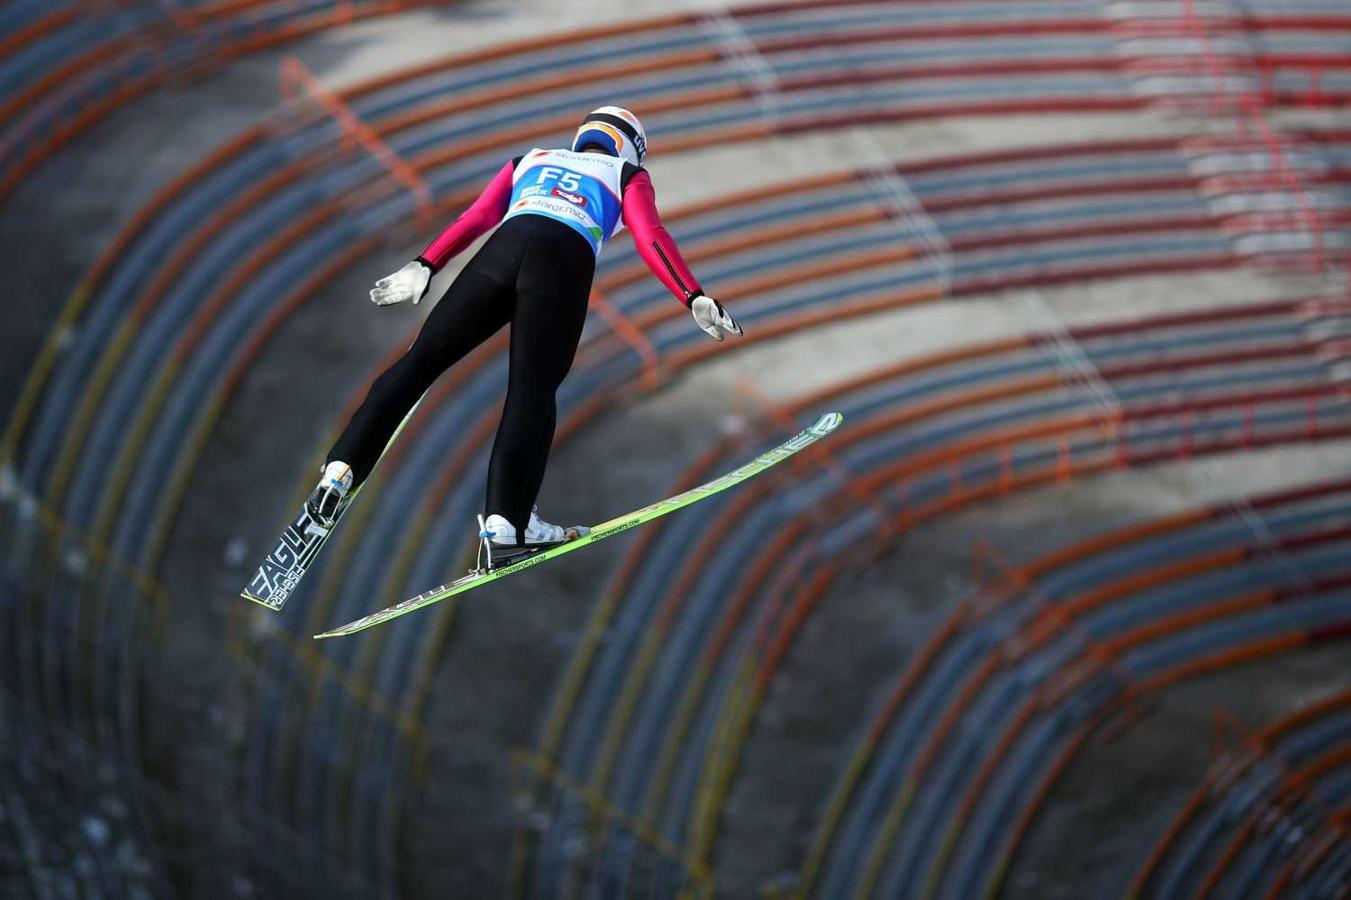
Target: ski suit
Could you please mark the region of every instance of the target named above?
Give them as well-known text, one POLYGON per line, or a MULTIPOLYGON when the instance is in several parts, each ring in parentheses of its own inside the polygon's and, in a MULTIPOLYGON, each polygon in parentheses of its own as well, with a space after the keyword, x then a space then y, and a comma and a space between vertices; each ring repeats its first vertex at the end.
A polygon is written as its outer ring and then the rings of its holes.
POLYGON ((411 347, 373 382, 367 396, 326 458, 351 464, 356 485, 365 479, 397 426, 421 396, 441 374, 507 324, 511 323, 508 388, 489 463, 485 514, 501 514, 523 534, 542 482, 556 422, 555 394, 570 369, 583 328, 597 256, 606 240, 626 225, 647 266, 686 307, 702 292, 658 214, 652 182, 646 170, 613 156, 553 149, 537 149, 502 166, 474 203, 417 257, 434 272, 494 226, 502 223, 460 273, 432 311, 411 347))

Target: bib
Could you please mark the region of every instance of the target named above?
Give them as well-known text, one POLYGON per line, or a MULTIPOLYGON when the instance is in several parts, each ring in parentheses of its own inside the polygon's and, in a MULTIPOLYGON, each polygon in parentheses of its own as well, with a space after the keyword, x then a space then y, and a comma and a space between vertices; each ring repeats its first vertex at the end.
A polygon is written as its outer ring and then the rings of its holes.
POLYGON ((564 223, 582 234, 597 255, 607 239, 621 229, 623 159, 596 153, 577 153, 565 150, 534 149, 524 156, 513 173, 513 188, 506 218, 524 214, 542 215, 564 223))

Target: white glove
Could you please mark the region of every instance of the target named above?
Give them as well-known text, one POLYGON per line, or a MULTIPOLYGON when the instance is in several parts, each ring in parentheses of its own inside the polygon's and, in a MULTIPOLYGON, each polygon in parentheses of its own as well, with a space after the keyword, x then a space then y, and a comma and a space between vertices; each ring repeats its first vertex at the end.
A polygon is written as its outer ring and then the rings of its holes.
POLYGON ((425 263, 416 260, 407 264, 395 273, 379 280, 370 292, 371 301, 380 306, 391 305, 411 300, 416 306, 425 295, 433 273, 425 263))
POLYGON ((697 325, 717 341, 723 341, 726 333, 739 336, 743 334, 742 329, 716 299, 703 295, 698 295, 691 300, 690 308, 697 325))

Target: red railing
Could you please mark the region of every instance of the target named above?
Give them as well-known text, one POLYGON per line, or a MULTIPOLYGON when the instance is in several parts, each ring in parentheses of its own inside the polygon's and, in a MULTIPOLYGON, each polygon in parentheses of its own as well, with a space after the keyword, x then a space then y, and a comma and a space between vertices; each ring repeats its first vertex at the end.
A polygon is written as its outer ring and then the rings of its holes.
MULTIPOLYGON (((1241 115, 1237 121, 1245 139, 1255 132, 1270 156, 1278 180, 1290 189, 1300 208, 1302 221, 1306 224, 1313 238, 1312 259, 1314 270, 1322 272, 1326 266, 1325 241, 1322 221, 1308 194, 1281 147, 1281 142, 1266 120, 1262 110, 1263 102, 1262 97, 1247 90, 1240 90, 1232 96, 1241 115)), ((1196 13, 1194 0, 1183 0, 1185 28, 1200 42, 1213 87, 1211 98, 1211 114, 1220 112, 1232 93, 1224 89, 1224 74, 1234 71, 1234 66, 1223 64, 1212 43, 1208 29, 1196 13)))
POLYGON ((1309 54, 1293 57, 1264 57, 1258 61, 1259 71, 1260 97, 1264 105, 1268 105, 1277 99, 1294 98, 1293 94, 1277 94, 1275 87, 1276 71, 1302 70, 1308 75, 1308 90, 1296 101, 1303 106, 1318 107, 1346 104, 1348 97, 1344 94, 1327 93, 1323 89, 1323 77, 1326 71, 1351 69, 1351 57, 1309 54))
POLYGON ((347 136, 362 146, 386 167, 392 176, 403 184, 414 196, 418 205, 419 224, 424 230, 433 227, 435 204, 430 188, 416 169, 400 156, 336 94, 326 88, 312 72, 296 57, 288 56, 281 63, 281 90, 284 100, 293 101, 302 92, 314 100, 338 122, 347 136))

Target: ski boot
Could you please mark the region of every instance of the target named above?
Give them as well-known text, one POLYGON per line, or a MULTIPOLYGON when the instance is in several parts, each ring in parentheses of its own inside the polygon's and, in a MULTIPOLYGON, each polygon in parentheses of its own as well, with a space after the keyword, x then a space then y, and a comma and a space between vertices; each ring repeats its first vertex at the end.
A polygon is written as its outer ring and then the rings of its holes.
POLYGON ((321 479, 307 501, 306 505, 311 515, 320 522, 331 526, 336 520, 353 485, 353 472, 349 465, 341 461, 332 461, 324 467, 321 479))
POLYGON ((522 541, 518 544, 516 529, 505 517, 495 514, 485 517, 479 516, 481 542, 476 571, 483 571, 485 560, 487 572, 496 566, 509 564, 543 549, 589 534, 589 529, 584 526, 573 526, 566 528, 548 523, 538 518, 536 506, 532 511, 522 541))

